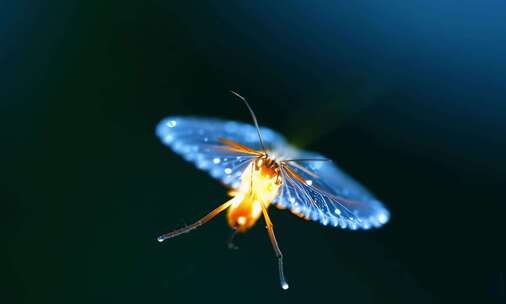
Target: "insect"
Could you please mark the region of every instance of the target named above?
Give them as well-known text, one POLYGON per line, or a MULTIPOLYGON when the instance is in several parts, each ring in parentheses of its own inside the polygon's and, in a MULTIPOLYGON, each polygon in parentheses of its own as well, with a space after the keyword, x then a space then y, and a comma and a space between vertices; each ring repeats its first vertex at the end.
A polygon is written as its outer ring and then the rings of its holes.
POLYGON ((230 91, 244 102, 251 115, 254 126, 234 121, 192 117, 168 117, 161 121, 156 128, 156 133, 162 142, 185 159, 195 164, 197 168, 209 172, 211 176, 222 181, 230 189, 229 194, 231 198, 194 223, 157 237, 159 242, 190 231, 206 223, 220 213, 226 210, 228 223, 235 233, 247 232, 263 215, 269 237, 277 258, 280 283, 283 289, 288 289, 289 285, 285 279, 283 267, 283 255, 278 245, 267 209, 273 204, 281 209, 288 209, 293 213, 307 220, 317 221, 324 225, 355 230, 381 226, 389 220, 389 212, 371 193, 341 170, 331 161, 318 153, 300 150, 288 144, 284 137, 268 128, 259 127, 256 116, 245 98, 235 92, 230 91))

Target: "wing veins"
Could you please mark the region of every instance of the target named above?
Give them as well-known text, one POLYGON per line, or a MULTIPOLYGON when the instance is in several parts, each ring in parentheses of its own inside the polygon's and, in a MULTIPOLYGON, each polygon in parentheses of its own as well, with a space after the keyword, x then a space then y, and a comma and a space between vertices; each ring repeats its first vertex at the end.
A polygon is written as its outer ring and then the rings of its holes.
MULTIPOLYGON (((289 182, 291 182, 294 187, 301 192, 308 198, 310 202, 318 208, 318 207, 313 198, 307 191, 307 190, 300 186, 297 182, 297 180, 295 180, 289 174, 284 178, 289 182)), ((282 171, 286 171, 286 167, 285 169, 283 165, 282 167, 282 171)), ((301 183, 304 185, 305 185, 303 182, 301 183)))
MULTIPOLYGON (((298 181, 307 187, 313 190, 316 194, 320 195, 322 201, 328 209, 328 204, 327 199, 334 203, 339 205, 344 210, 351 215, 353 215, 356 219, 360 221, 350 209, 345 206, 342 202, 346 202, 352 204, 358 203, 357 201, 349 200, 332 194, 320 188, 313 185, 309 185, 301 176, 292 169, 287 166, 289 165, 285 165, 281 167, 284 168, 288 174, 288 176, 293 176, 293 178, 289 177, 288 180, 292 182, 295 187, 304 193, 310 200, 317 209, 323 212, 320 206, 316 204, 315 200, 312 195, 308 193, 306 189, 303 188, 295 182, 298 181), (296 181, 293 181, 295 177, 296 181)), ((334 216, 329 210, 326 211, 334 216)))

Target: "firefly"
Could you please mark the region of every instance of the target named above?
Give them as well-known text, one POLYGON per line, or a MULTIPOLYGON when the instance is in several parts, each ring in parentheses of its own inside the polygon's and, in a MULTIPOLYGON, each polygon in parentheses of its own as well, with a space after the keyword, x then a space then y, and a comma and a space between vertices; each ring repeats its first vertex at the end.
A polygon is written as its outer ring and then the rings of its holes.
POLYGON ((265 222, 267 231, 277 259, 280 284, 283 289, 288 289, 283 267, 283 255, 279 247, 268 211, 271 204, 281 209, 287 209, 299 217, 333 227, 353 230, 379 227, 388 222, 390 216, 388 211, 378 199, 368 190, 348 175, 329 159, 317 153, 298 149, 289 144, 283 136, 269 128, 259 127, 257 119, 247 100, 236 92, 230 91, 245 104, 252 118, 253 125, 232 121, 226 121, 213 118, 191 117, 167 117, 158 124, 155 132, 162 142, 186 160, 193 163, 197 168, 206 171, 214 178, 219 180, 229 188, 229 194, 231 198, 194 223, 157 237, 160 242, 188 232, 206 223, 225 210, 228 224, 235 233, 243 233, 250 229, 262 217, 265 222))

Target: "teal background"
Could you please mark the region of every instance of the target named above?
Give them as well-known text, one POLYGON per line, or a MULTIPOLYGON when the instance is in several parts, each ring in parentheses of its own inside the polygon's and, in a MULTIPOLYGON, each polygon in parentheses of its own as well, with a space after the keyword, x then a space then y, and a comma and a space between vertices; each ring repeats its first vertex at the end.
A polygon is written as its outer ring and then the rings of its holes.
POLYGON ((2 209, 2 303, 369 303, 495 303, 504 301, 504 190, 506 171, 506 76, 506 5, 500 1, 395 1, 391 2, 349 1, 222 2, 218 1, 84 1, 44 2, 20 0, 0 3, 0 109, 1 151, 0 198, 2 209), (274 208, 270 212, 286 264, 286 274, 292 288, 284 292, 279 287, 274 255, 262 222, 237 239, 238 251, 227 250, 226 241, 230 233, 223 215, 196 231, 161 244, 155 241, 158 235, 194 221, 226 200, 226 188, 163 147, 154 134, 155 125, 166 115, 200 115, 250 122, 248 111, 227 92, 232 88, 248 98, 262 125, 278 130, 299 146, 322 152, 373 191, 391 209, 391 222, 380 230, 352 232, 323 227, 274 208))

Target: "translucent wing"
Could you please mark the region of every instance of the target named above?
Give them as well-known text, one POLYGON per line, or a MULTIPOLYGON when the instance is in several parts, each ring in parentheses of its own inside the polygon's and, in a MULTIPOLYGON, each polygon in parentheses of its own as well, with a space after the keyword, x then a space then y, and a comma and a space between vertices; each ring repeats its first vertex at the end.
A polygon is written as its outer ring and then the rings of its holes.
MULTIPOLYGON (((256 130, 253 126, 235 121, 225 121, 217 119, 190 117, 167 117, 159 123, 156 129, 156 133, 163 143, 187 160, 194 163, 199 169, 207 171, 213 177, 220 180, 225 184, 233 188, 238 188, 240 184, 240 176, 249 164, 256 156, 246 153, 224 149, 224 145, 220 138, 230 140, 256 150, 262 150, 256 130)), ((267 128, 261 128, 263 139, 267 149, 279 149, 287 143, 282 136, 267 128)))
MULTIPOLYGON (((347 228, 354 230, 359 228, 366 229, 373 227, 378 227, 386 223, 389 218, 389 212, 369 191, 341 170, 332 162, 304 162, 288 162, 282 169, 283 185, 278 196, 273 202, 282 208, 287 208, 297 215, 319 222, 325 225, 329 224, 336 227, 347 228)), ((285 154, 291 155, 290 159, 321 159, 325 157, 315 153, 297 150, 288 146, 284 150, 292 150, 285 154)))
MULTIPOLYGON (((389 213, 377 199, 366 189, 346 174, 331 162, 288 162, 281 170, 283 185, 278 196, 273 203, 282 208, 287 208, 296 214, 303 216, 308 219, 318 221, 325 225, 329 224, 343 228, 356 229, 360 228, 367 229, 373 226, 378 227, 387 222, 389 218, 389 213)), ((168 117, 160 122, 155 131, 162 142, 189 161, 194 163, 199 169, 207 171, 212 176, 233 188, 239 188, 241 174, 256 156, 246 153, 223 149, 224 145, 220 138, 228 139, 256 150, 262 150, 255 128, 250 125, 233 121, 191 117, 168 117)), ((324 158, 320 155, 312 152, 298 150, 290 146, 282 136, 267 128, 261 128, 263 139, 270 156, 278 160, 324 158)))

